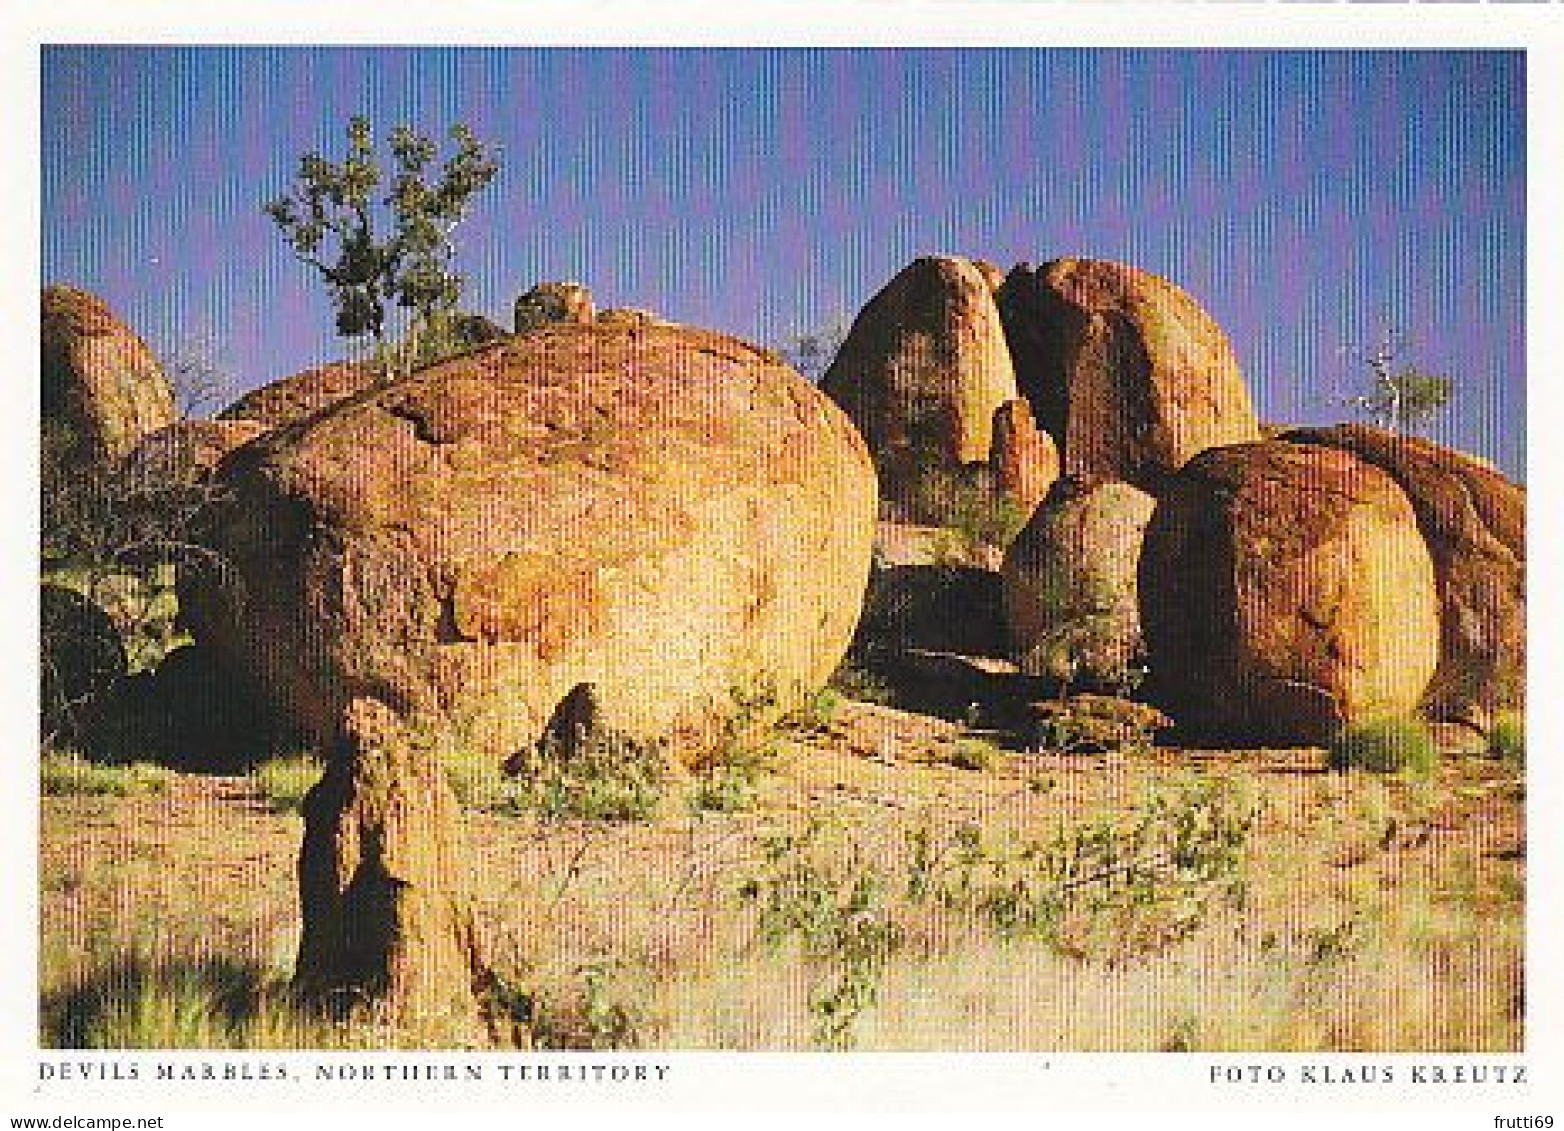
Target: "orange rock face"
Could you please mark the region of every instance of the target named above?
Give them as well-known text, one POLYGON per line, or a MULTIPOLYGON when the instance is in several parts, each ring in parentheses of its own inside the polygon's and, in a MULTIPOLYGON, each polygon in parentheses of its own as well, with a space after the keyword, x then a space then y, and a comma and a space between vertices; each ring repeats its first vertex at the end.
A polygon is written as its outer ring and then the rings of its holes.
POLYGON ((1052 437, 1038 429, 1029 406, 1024 399, 1018 398, 1001 405, 995 414, 990 464, 995 491, 1029 511, 1041 501, 1059 475, 1059 456, 1052 437))
POLYGON ((373 363, 366 361, 341 361, 326 364, 280 379, 246 394, 219 414, 219 419, 255 421, 271 429, 298 421, 349 397, 374 387, 379 380, 380 369, 373 363))
POLYGON ((1059 443, 1063 470, 1093 480, 1124 480, 1155 493, 1165 477, 1203 449, 1260 438, 1251 400, 1229 342, 1215 321, 1182 289, 1150 273, 1110 262, 1062 258, 1036 268, 1021 266, 1011 271, 997 297, 1021 392, 1031 402, 1039 425, 1059 443))
POLYGON ((1525 639, 1525 490, 1474 459, 1428 441, 1354 423, 1321 429, 1299 429, 1286 434, 1285 440, 1342 449, 1388 473, 1409 497, 1433 558, 1442 605, 1440 663, 1428 690, 1425 707, 1431 716, 1485 725, 1496 710, 1520 706, 1524 703, 1525 639))
POLYGON ((892 493, 901 479, 923 464, 957 466, 989 460, 995 411, 1019 395, 988 275, 968 260, 950 257, 921 258, 905 268, 862 309, 820 387, 844 409, 863 435, 880 469, 887 494, 892 493))
POLYGON ((55 285, 43 289, 41 315, 42 406, 43 420, 70 429, 72 443, 86 460, 116 460, 130 452, 148 434, 173 422, 177 414, 171 387, 148 347, 95 295, 71 286, 55 285))
POLYGON ((1341 450, 1268 441, 1213 450, 1196 457, 1170 481, 1145 532, 1139 575, 1141 615, 1155 692, 1174 720, 1201 738, 1226 742, 1320 743, 1342 725, 1382 715, 1406 715, 1417 711, 1439 657, 1439 603, 1433 564, 1410 501, 1389 475, 1341 450))
POLYGON ((454 358, 250 444, 223 463, 220 475, 234 495, 212 533, 244 589, 207 583, 186 601, 196 630, 258 675, 273 699, 309 732, 330 737, 350 699, 372 695, 403 713, 442 718, 467 746, 505 756, 535 738, 556 705, 579 683, 594 684, 608 725, 634 737, 698 736, 735 710, 734 694, 773 689, 784 701, 824 683, 851 641, 867 581, 876 505, 874 473, 861 439, 838 408, 773 355, 724 336, 688 328, 559 325, 454 358))

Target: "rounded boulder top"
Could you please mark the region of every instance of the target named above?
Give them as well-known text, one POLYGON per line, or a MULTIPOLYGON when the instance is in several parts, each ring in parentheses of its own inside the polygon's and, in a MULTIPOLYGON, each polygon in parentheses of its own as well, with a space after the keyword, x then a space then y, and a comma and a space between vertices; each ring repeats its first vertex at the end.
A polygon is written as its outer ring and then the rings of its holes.
POLYGON ((685 327, 558 324, 436 365, 277 431, 234 453, 221 470, 233 494, 213 534, 245 592, 214 584, 191 596, 196 628, 255 672, 278 706, 311 733, 331 734, 346 704, 359 695, 377 696, 407 714, 433 714, 460 731, 469 746, 504 755, 535 738, 559 701, 581 682, 596 685, 609 726, 637 737, 697 736, 735 708, 734 695, 768 689, 781 700, 818 688, 834 669, 852 636, 866 585, 874 530, 876 483, 863 443, 844 414, 775 355, 723 335, 685 327))

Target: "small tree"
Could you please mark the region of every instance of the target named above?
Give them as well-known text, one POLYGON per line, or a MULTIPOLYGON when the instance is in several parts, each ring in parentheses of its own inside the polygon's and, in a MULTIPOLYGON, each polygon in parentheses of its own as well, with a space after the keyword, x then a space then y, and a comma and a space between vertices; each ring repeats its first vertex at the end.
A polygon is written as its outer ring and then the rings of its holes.
POLYGON ((836 357, 850 332, 852 320, 845 312, 839 311, 813 331, 800 331, 782 343, 777 350, 783 358, 811 382, 818 383, 836 357))
POLYGON ((1447 406, 1455 390, 1450 377, 1432 373, 1406 363, 1403 358, 1410 344, 1404 333, 1387 324, 1373 345, 1349 345, 1342 350, 1351 359, 1366 366, 1370 375, 1369 392, 1344 398, 1344 403, 1367 416, 1377 425, 1390 430, 1415 433, 1421 431, 1438 411, 1447 406))
POLYGON ((297 256, 321 275, 330 290, 339 333, 350 338, 370 338, 388 376, 409 372, 419 354, 419 334, 455 308, 465 281, 452 267, 454 230, 464 217, 473 198, 498 174, 497 152, 488 148, 462 123, 449 131, 455 150, 431 180, 431 167, 438 151, 434 142, 405 123, 392 131, 389 148, 394 165, 389 176, 380 169, 369 120, 356 115, 347 127, 348 155, 338 164, 312 152, 301 159, 293 190, 263 206, 297 256), (395 307, 409 313, 408 333, 398 347, 388 349, 389 317, 395 307))

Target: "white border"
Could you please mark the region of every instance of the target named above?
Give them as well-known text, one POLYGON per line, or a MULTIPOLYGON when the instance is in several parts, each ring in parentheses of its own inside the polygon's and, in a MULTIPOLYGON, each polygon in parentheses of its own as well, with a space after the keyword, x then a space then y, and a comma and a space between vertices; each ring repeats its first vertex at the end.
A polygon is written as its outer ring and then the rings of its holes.
POLYGON ((0 758, 0 854, 13 902, 0 933, 0 1115, 169 1114, 178 1127, 177 1111, 225 1111, 235 1127, 262 1126, 263 1111, 287 1111, 290 1123, 321 1127, 372 1110, 732 1110, 736 1109, 893 1111, 1011 1109, 1111 1112, 1212 1111, 1221 1126, 1259 1112, 1280 1125, 1328 1112, 1373 1112, 1376 1124, 1403 1112, 1421 1127, 1494 1126, 1493 1116, 1550 1115, 1564 1123, 1564 957, 1560 951, 1561 837, 1548 805, 1560 795, 1559 761, 1549 747, 1560 732, 1560 701, 1546 674, 1564 670, 1557 626, 1564 618, 1553 580, 1564 575, 1552 517, 1564 468, 1549 442, 1560 434, 1560 358, 1564 358, 1564 248, 1560 240, 1564 158, 1564 17, 1549 4, 1073 3, 1018 0, 732 0, 724 5, 680 0, 584 0, 519 4, 456 2, 392 9, 387 4, 100 2, 57 0, 0 16, 0 112, 7 152, 0 248, 0 335, 12 362, 0 389, 0 409, 18 437, 0 448, 8 501, 0 566, 5 654, 14 658, 0 713, 5 756, 0 758), (447 1063, 659 1063, 671 1066, 671 1083, 659 1088, 546 1090, 484 1086, 350 1089, 96 1085, 66 1094, 38 1092, 39 1061, 287 1063, 308 1074, 326 1055, 40 1055, 35 1044, 36 781, 30 758, 36 712, 29 657, 35 655, 36 391, 28 376, 36 350, 38 255, 38 44, 47 42, 697 45, 1438 48, 1525 49, 1529 71, 1528 348, 1528 482, 1531 499, 1532 747, 1527 1052, 1523 1057, 1247 1056, 752 1056, 677 1054, 624 1057, 438 1056, 447 1063), (1457 1064, 1525 1062, 1534 1082, 1522 1092, 1435 1087, 1209 1086, 1210 1065, 1276 1065, 1295 1079, 1299 1065, 1457 1064))

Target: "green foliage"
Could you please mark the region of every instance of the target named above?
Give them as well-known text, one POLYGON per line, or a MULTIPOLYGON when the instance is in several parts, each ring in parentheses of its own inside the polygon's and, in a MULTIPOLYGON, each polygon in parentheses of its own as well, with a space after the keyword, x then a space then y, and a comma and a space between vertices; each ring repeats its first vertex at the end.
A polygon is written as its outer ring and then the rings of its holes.
POLYGON ((986 740, 974 738, 961 738, 954 741, 944 753, 943 760, 949 764, 958 768, 977 771, 991 770, 997 763, 1001 753, 998 747, 986 740))
POLYGON ((576 972, 578 984, 557 1000, 540 996, 530 1003, 533 1014, 529 1028, 535 1047, 552 1050, 611 1050, 633 1048, 639 1044, 643 1020, 638 1009, 616 992, 616 968, 610 963, 594 962, 582 965, 576 972))
POLYGON ((664 790, 667 773, 667 757, 662 744, 639 741, 623 735, 612 733, 593 737, 584 744, 568 750, 544 743, 529 782, 530 802, 544 820, 582 820, 617 823, 648 820, 654 815, 664 790))
POLYGON ((1526 753, 1525 719, 1523 713, 1516 711, 1506 711, 1498 714, 1493 722, 1488 735, 1488 751, 1491 756, 1522 767, 1526 764, 1526 753))
POLYGON ((1241 905, 1245 896, 1244 854, 1257 814, 1225 781, 1200 781, 1170 795, 1158 793, 1122 819, 1107 818, 1062 829, 1052 838, 1015 847, 987 846, 977 825, 961 826, 948 842, 940 843, 924 828, 908 835, 907 889, 908 900, 972 912, 999 934, 1036 938, 1068 956, 1119 961, 1160 950, 1192 934, 1218 905, 1241 905))
POLYGON ((1438 761, 1438 751, 1427 726, 1417 719, 1405 717, 1386 717, 1344 727, 1327 749, 1327 763, 1331 769, 1339 771, 1358 769, 1376 773, 1402 773, 1425 778, 1435 773, 1438 761))
POLYGON ((771 683, 763 681, 753 688, 734 688, 729 691, 735 707, 728 715, 716 740, 696 764, 702 776, 694 800, 698 809, 733 813, 752 808, 758 800, 757 782, 772 768, 778 753, 779 728, 805 729, 815 727, 818 703, 812 699, 791 713, 777 718, 778 697, 771 683))
POLYGON ((400 308, 411 316, 411 332, 398 369, 407 373, 418 355, 418 336, 440 315, 452 310, 460 296, 464 279, 452 269, 452 232, 464 218, 472 200, 499 172, 495 155, 462 123, 449 132, 455 150, 435 173, 430 167, 438 152, 434 142, 408 125, 397 126, 390 135, 391 168, 383 172, 368 119, 355 115, 347 126, 347 153, 340 163, 312 153, 302 157, 292 189, 263 207, 299 259, 319 273, 330 291, 338 332, 348 338, 371 337, 378 346, 387 340, 389 309, 400 308))
POLYGON ((313 754, 298 753, 271 758, 255 767, 250 776, 257 791, 268 800, 274 810, 281 812, 298 812, 305 796, 320 779, 325 769, 323 762, 313 754))
POLYGON ((143 762, 115 765, 107 765, 89 761, 71 751, 47 751, 40 758, 40 792, 47 796, 77 795, 131 797, 164 793, 173 781, 174 773, 166 768, 143 762))
POLYGON ((1380 427, 1405 432, 1418 432, 1451 401, 1455 390, 1453 379, 1404 363, 1401 359, 1409 344, 1405 334, 1392 326, 1383 326, 1377 342, 1370 346, 1348 347, 1344 352, 1370 370, 1368 392, 1345 398, 1345 403, 1365 415, 1380 427))
POLYGON ((783 729, 805 735, 817 734, 828 730, 833 719, 840 709, 843 696, 837 689, 827 685, 807 697, 803 703, 782 717, 779 724, 783 729))
POLYGON ((844 698, 855 701, 883 705, 892 705, 895 701, 894 691, 888 682, 853 662, 850 656, 843 661, 828 682, 828 687, 844 698))
POLYGON ((863 864, 856 852, 846 865, 832 865, 820 850, 821 825, 812 822, 802 833, 769 836, 763 844, 764 872, 741 885, 740 896, 757 908, 757 940, 772 950, 796 942, 815 974, 809 1005, 815 1020, 814 1040, 824 1049, 849 1049, 854 1042, 853 1029, 859 1016, 877 1000, 881 978, 892 956, 902 947, 906 934, 892 919, 886 904, 887 885, 877 872, 863 864))

